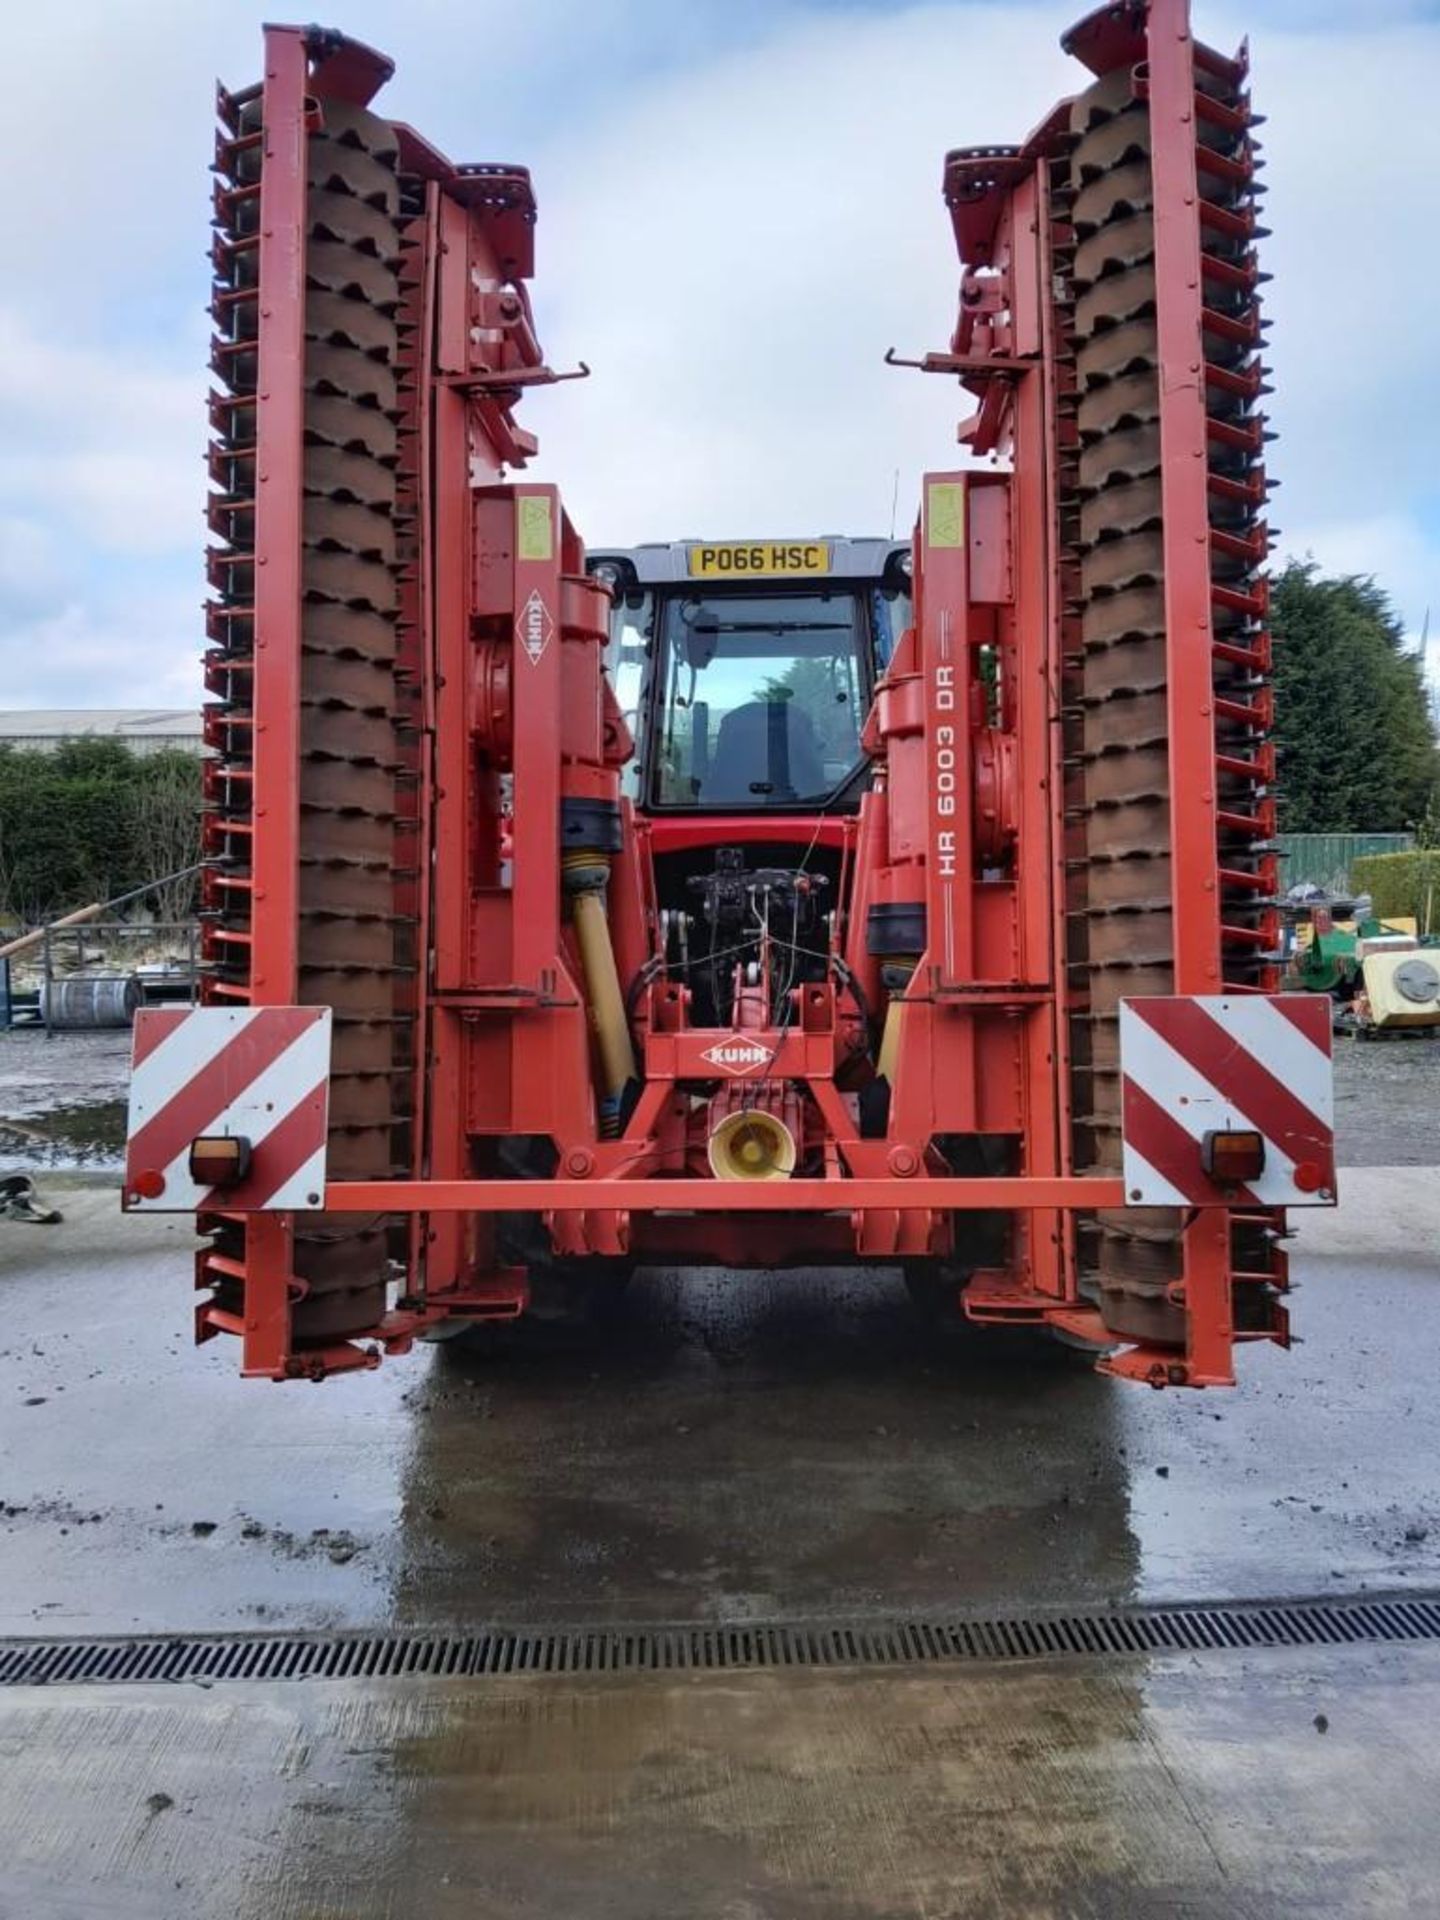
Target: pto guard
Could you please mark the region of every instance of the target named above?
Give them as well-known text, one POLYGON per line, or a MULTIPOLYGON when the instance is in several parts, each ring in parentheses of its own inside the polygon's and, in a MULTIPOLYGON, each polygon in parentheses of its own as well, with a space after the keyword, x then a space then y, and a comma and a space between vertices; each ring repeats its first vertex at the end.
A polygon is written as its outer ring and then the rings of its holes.
POLYGON ((324 1201, 332 1013, 329 1007, 210 1008, 141 1010, 134 1026, 123 1205, 131 1211, 182 1213, 217 1205, 234 1212, 315 1211, 324 1201), (242 1181, 222 1188, 196 1184, 188 1165, 192 1141, 219 1136, 249 1142, 249 1166, 242 1181))
POLYGON ((1178 1208, 1256 1204, 1270 1208, 1336 1204, 1330 1005, 1325 995, 1139 997, 1120 1003, 1123 1179, 1129 1205, 1178 1208), (1263 1171, 1247 1185, 1218 1185, 1203 1170, 1202 1147, 1207 1134, 1244 1130, 1259 1132, 1264 1142, 1263 1171))

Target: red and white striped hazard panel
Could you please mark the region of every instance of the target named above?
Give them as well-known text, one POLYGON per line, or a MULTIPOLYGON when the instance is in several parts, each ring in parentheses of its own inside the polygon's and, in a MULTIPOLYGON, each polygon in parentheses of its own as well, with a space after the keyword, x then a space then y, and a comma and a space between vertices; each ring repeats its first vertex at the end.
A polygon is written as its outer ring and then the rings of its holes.
POLYGON ((124 1204, 135 1211, 188 1212, 211 1204, 241 1211, 312 1210, 322 1206, 326 1174, 326 1139, 332 1015, 328 1007, 143 1009, 135 1019, 129 1104, 124 1204), (193 1141, 221 1137, 247 1142, 249 1165, 243 1179, 222 1189, 196 1183, 189 1165, 193 1141))
POLYGON ((1141 997, 1120 1003, 1123 1175, 1128 1202, 1137 1205, 1178 1206, 1256 1203, 1273 1206, 1334 1204, 1335 1188, 1330 1002, 1324 995, 1141 997), (1219 1186, 1204 1171, 1203 1156, 1207 1134, 1252 1131, 1263 1137, 1263 1170, 1244 1185, 1219 1186))

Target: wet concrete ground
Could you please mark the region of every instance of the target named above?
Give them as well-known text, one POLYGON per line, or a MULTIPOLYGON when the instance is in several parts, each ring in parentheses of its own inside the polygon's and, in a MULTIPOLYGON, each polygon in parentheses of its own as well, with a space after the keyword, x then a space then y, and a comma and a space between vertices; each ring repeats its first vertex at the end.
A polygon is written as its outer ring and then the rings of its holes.
POLYGON ((1414 1036, 1362 1041, 1349 1036, 1335 1036, 1335 1119, 1342 1166, 1353 1167, 1434 1165, 1440 1156, 1440 1037, 1414 1036))
MULTIPOLYGON (((93 1175, 43 1177, 64 1225, 0 1227, 0 1633, 844 1616, 1440 1586, 1439 1419, 1432 1377, 1440 1304, 1440 1180, 1429 1166, 1355 1167, 1377 1143, 1432 1157, 1440 1047, 1353 1047, 1342 1055, 1343 1208, 1302 1221, 1293 1352, 1248 1350, 1234 1393, 1154 1393, 1095 1378, 1074 1354, 998 1335, 940 1345, 917 1327, 894 1277, 645 1273, 598 1342, 538 1329, 499 1359, 430 1349, 323 1388, 240 1382, 230 1343, 190 1346, 188 1240, 181 1221, 124 1219, 93 1175)), ((216 1687, 19 1689, 0 1696, 0 1917, 14 1916, 566 1916, 724 1920, 942 1920, 949 1916, 1419 1914, 1435 1910, 1440 1648, 1354 1648, 987 1669, 216 1687)), ((112 1093, 104 1051, 75 1066, 74 1091, 112 1093)), ((0 1049, 0 1113, 19 1118, 11 1075, 18 1035, 0 1049)))
POLYGON ((1434 1724, 1440 1709, 1440 1647, 1391 1647, 916 1672, 503 1680, 480 1686, 426 1681, 24 1691, 0 1705, 0 1758, 13 1782, 0 1799, 0 1914, 122 1920, 536 1920, 1109 1920, 1277 1920, 1434 1914, 1440 1864, 1434 1724))
POLYGON ((939 1343, 915 1322, 896 1277, 827 1272, 776 1276, 642 1273, 601 1338, 541 1327, 491 1357, 430 1348, 323 1387, 240 1381, 231 1343, 190 1346, 189 1238, 178 1220, 118 1216, 114 1190, 45 1181, 67 1218, 58 1229, 0 1223, 0 1632, 355 1623, 565 1622, 762 1617, 1300 1593, 1440 1581, 1440 1423, 1432 1361, 1440 1325, 1440 1200, 1429 1172, 1351 1171, 1340 1217, 1314 1216, 1301 1237, 1295 1351, 1247 1350, 1234 1392, 1159 1393, 1098 1378, 1068 1350, 1007 1333, 939 1343))
POLYGON ((101 1170, 118 1166, 124 1154, 125 1105, 131 1037, 128 1030, 65 1033, 49 1037, 37 1026, 0 1031, 0 1172, 57 1168, 101 1170))

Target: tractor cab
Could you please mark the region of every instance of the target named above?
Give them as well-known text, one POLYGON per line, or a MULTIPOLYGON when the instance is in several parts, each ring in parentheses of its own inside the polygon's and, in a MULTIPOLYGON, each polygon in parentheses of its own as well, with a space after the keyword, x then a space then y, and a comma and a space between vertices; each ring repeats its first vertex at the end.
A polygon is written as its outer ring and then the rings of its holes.
POLYGON ((874 687, 909 619, 909 547, 892 542, 833 538, 825 540, 658 544, 591 555, 588 570, 609 585, 614 600, 607 663, 610 680, 637 745, 625 782, 638 811, 650 815, 812 815, 855 810, 868 775, 860 738, 874 687))
POLYGON ((646 859, 671 977, 685 983, 697 1023, 724 1027, 740 1019, 742 984, 764 982, 769 1001, 783 1008, 798 981, 824 978, 845 884, 844 848, 871 771, 861 740, 873 692, 910 620, 910 547, 881 540, 830 538, 798 541, 678 542, 591 554, 588 569, 611 589, 612 609, 606 670, 636 746, 623 785, 644 824, 646 859))

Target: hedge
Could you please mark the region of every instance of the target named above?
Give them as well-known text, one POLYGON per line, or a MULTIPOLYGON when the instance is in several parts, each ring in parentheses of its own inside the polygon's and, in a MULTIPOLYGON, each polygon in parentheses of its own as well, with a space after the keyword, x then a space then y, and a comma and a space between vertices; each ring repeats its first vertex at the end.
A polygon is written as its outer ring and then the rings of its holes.
MULTIPOLYGON (((198 860, 202 762, 195 754, 174 747, 139 756, 111 737, 80 737, 49 752, 0 743, 0 921, 33 927, 91 901, 105 900, 198 860)), ((183 918, 190 904, 183 890, 167 903, 165 917, 183 918)))
POLYGON ((1416 916, 1421 932, 1440 931, 1440 849, 1358 857, 1351 865, 1351 884, 1355 894, 1370 893, 1376 917, 1416 916))

